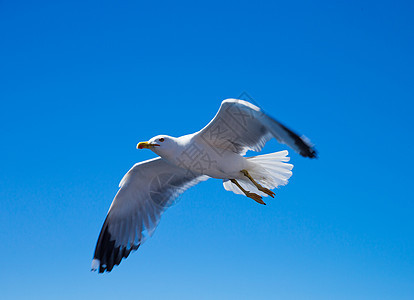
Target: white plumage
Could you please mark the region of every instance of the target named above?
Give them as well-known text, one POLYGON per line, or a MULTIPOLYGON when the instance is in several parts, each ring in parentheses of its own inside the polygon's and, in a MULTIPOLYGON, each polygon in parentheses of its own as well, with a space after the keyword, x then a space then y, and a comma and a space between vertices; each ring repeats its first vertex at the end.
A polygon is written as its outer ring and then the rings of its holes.
POLYGON ((211 177, 222 179, 224 188, 237 194, 243 194, 262 204, 262 197, 275 195, 271 190, 279 186, 286 185, 292 174, 293 165, 287 163, 289 159, 287 150, 248 158, 243 157, 248 150, 260 151, 268 140, 274 137, 280 142, 288 145, 303 156, 312 158, 316 157, 316 152, 306 138, 299 136, 283 125, 266 114, 256 106, 243 100, 228 99, 223 101, 218 112, 211 122, 199 132, 177 138, 164 135, 157 136, 146 142, 139 143, 138 148, 149 148, 161 157, 135 164, 120 182, 120 188, 112 203, 98 239, 92 264, 92 270, 109 271, 132 251, 137 249, 155 230, 162 214, 175 198, 190 187, 211 177))

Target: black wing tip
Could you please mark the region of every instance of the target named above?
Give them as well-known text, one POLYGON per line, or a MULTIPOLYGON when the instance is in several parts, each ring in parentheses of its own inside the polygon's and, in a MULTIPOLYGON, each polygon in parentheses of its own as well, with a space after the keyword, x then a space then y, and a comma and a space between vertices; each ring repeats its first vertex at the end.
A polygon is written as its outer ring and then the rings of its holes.
POLYGON ((123 258, 127 258, 131 252, 139 248, 140 244, 134 245, 129 248, 122 246, 115 247, 115 241, 110 234, 108 229, 107 220, 105 220, 104 224, 101 230, 96 247, 94 255, 94 260, 99 261, 99 266, 92 266, 92 271, 98 270, 98 273, 111 272, 114 266, 119 265, 123 258))
POLYGON ((318 153, 315 149, 311 148, 307 148, 309 149, 303 150, 300 151, 300 155, 306 158, 315 159, 320 158, 318 157, 318 153))
POLYGON ((301 156, 313 159, 318 158, 318 154, 316 150, 313 147, 313 145, 307 137, 305 136, 300 137, 300 136, 282 124, 278 122, 280 125, 288 134, 294 141, 295 145, 298 147, 299 151, 298 151, 301 156))
POLYGON ((140 245, 138 245, 128 249, 124 247, 119 247, 113 248, 114 258, 118 257, 120 258, 112 263, 111 264, 111 260, 107 261, 107 263, 100 262, 98 274, 99 273, 101 274, 106 272, 108 273, 112 271, 113 267, 119 265, 121 262, 123 258, 127 258, 131 252, 138 249, 140 245))

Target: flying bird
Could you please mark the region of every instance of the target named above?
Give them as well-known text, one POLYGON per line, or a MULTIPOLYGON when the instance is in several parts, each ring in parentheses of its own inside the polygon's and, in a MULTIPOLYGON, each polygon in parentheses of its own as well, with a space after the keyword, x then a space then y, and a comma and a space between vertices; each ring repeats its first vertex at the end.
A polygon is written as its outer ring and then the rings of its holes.
POLYGON ((263 197, 269 196, 273 198, 275 194, 272 190, 279 186, 286 185, 292 174, 293 165, 289 163, 288 150, 250 157, 243 157, 248 150, 260 151, 268 140, 274 138, 281 143, 286 144, 304 157, 315 158, 317 154, 307 137, 301 137, 265 113, 258 107, 244 100, 228 99, 223 101, 215 117, 202 129, 195 133, 176 138, 166 135, 158 135, 145 142, 138 143, 137 149, 149 149, 158 155, 159 157, 135 164, 126 174, 120 182, 118 191, 109 209, 98 239, 92 263, 92 271, 109 272, 133 251, 137 249, 153 233, 159 222, 162 213, 178 196, 191 187, 210 178, 222 179, 225 190, 246 196, 261 204, 265 204, 263 197))

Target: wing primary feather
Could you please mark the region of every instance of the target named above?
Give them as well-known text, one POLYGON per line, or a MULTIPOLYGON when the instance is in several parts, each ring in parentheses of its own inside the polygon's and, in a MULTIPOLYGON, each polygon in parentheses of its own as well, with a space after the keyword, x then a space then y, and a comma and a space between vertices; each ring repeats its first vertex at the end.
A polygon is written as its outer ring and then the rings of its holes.
POLYGON ((275 138, 291 147, 297 151, 301 156, 311 158, 317 158, 317 151, 313 147, 309 139, 305 137, 306 136, 301 137, 290 129, 278 121, 268 116, 267 117, 273 124, 277 124, 288 136, 288 138, 283 138, 280 133, 278 135, 277 130, 278 128, 275 126, 271 126, 270 130, 275 136, 275 138), (289 141, 289 138, 292 139, 292 142, 289 141))

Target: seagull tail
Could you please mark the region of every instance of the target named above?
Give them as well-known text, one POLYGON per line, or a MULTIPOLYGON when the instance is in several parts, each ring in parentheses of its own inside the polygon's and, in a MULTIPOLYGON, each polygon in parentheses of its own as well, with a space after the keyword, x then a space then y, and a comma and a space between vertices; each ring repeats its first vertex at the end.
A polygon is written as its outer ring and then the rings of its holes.
MULTIPOLYGON (((288 180, 292 175, 293 164, 286 163, 291 159, 287 156, 289 151, 285 150, 278 152, 246 158, 250 164, 247 170, 254 180, 266 188, 271 190, 280 186, 285 186, 288 182, 288 180)), ((268 195, 258 190, 247 177, 246 179, 238 179, 238 181, 243 188, 247 190, 258 194, 264 197, 268 195)), ((243 194, 242 191, 228 180, 223 182, 224 188, 237 194, 243 194)))

